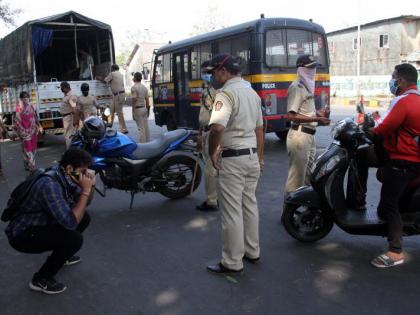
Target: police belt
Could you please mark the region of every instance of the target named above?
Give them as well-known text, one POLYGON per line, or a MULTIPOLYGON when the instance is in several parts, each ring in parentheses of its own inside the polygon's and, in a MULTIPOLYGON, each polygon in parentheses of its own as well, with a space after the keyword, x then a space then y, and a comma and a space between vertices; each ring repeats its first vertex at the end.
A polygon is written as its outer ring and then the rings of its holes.
POLYGON ((235 157, 244 155, 248 155, 252 153, 256 153, 258 149, 254 148, 247 148, 245 149, 240 149, 236 150, 232 149, 227 149, 222 151, 222 157, 226 158, 227 157, 235 157))
POLYGON ((311 134, 309 135, 314 135, 316 132, 316 130, 312 128, 307 127, 300 125, 293 125, 292 124, 291 129, 303 132, 304 133, 311 134))
POLYGON ((145 105, 143 106, 136 106, 135 108, 137 109, 147 107, 145 105))
POLYGON ((72 112, 64 114, 61 114, 62 117, 64 117, 68 116, 74 113, 72 112))
POLYGON ((124 91, 120 91, 112 94, 115 96, 126 92, 124 91))

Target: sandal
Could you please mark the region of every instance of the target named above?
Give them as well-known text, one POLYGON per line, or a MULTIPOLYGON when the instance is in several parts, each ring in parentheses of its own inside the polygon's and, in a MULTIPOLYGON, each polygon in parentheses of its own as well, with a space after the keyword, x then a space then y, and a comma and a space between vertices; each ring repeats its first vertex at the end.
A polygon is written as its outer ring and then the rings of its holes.
POLYGON ((383 255, 380 255, 371 261, 371 263, 374 267, 381 268, 388 268, 403 264, 404 263, 404 259, 394 260, 385 254, 381 254, 383 255))

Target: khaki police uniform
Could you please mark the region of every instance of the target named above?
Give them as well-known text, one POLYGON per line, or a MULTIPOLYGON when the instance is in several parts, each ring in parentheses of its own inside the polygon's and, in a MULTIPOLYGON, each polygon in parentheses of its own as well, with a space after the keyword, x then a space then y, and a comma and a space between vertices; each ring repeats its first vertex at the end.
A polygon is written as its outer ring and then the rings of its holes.
POLYGON ((93 95, 90 95, 86 96, 79 96, 77 99, 77 107, 79 111, 83 114, 83 119, 85 119, 91 116, 96 116, 97 114, 97 106, 96 99, 93 95))
MULTIPOLYGON (((285 189, 286 193, 293 191, 302 186, 306 185, 310 185, 310 177, 312 166, 314 162, 316 153, 315 139, 315 135, 316 122, 296 124, 292 122, 292 126, 288 132, 287 139, 287 150, 289 158, 289 169, 287 181, 285 189)), ((298 81, 294 81, 290 86, 288 90, 287 103, 287 112, 294 112, 305 116, 312 117, 316 117, 316 112, 314 99, 314 95, 308 91, 304 85, 298 81)))
POLYGON ((217 170, 214 168, 209 155, 209 124, 214 100, 216 92, 213 87, 205 86, 202 93, 200 101, 201 104, 199 116, 199 121, 200 129, 202 132, 202 152, 205 163, 205 186, 207 198, 206 201, 207 205, 213 206, 217 206, 217 170))
POLYGON ((146 98, 148 98, 148 90, 145 85, 138 82, 132 86, 131 91, 133 101, 132 106, 133 118, 136 122, 140 137, 140 143, 150 142, 150 133, 148 123, 148 110, 146 106, 146 98))
POLYGON ((111 112, 112 122, 113 124, 115 113, 117 113, 119 123, 119 127, 122 132, 126 132, 127 129, 123 113, 123 107, 125 100, 125 91, 124 86, 123 75, 118 71, 113 71, 103 80, 108 83, 109 83, 111 90, 113 94, 113 101, 110 108, 111 112))
POLYGON ((65 137, 66 148, 69 148, 71 143, 71 137, 75 132, 76 130, 74 126, 74 113, 76 109, 77 103, 77 97, 74 95, 72 95, 72 91, 69 91, 64 97, 62 101, 62 105, 60 109, 60 113, 63 117, 64 139, 65 137))
POLYGON ((227 81, 222 89, 217 91, 209 125, 219 124, 225 127, 221 143, 222 147, 221 169, 217 180, 219 207, 221 212, 222 232, 222 258, 221 263, 226 267, 233 270, 239 270, 243 268, 242 258, 245 255, 251 258, 256 258, 260 256, 259 238, 259 215, 255 193, 260 175, 260 168, 259 159, 256 151, 257 143, 255 129, 263 124, 260 99, 254 90, 240 78, 236 77, 227 81), (238 155, 228 157, 227 153, 235 153, 238 155))

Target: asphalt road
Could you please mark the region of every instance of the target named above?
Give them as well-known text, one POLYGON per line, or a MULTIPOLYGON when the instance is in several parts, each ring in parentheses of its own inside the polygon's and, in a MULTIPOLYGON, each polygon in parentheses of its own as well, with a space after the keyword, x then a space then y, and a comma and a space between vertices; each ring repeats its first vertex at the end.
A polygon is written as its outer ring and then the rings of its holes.
MULTIPOLYGON (((385 239, 378 237, 351 236, 336 228, 324 239, 314 244, 301 244, 287 235, 280 223, 284 187, 288 164, 285 144, 277 139, 275 135, 269 134, 266 141, 266 168, 258 189, 258 198, 260 211, 261 261, 258 265, 246 264, 243 275, 232 277, 213 276, 205 271, 206 264, 220 260, 221 243, 220 236, 220 222, 218 213, 200 213, 193 208, 204 200, 203 184, 191 197, 174 201, 153 193, 136 196, 133 209, 129 210, 129 194, 114 190, 108 191, 106 198, 96 197, 89 209, 92 219, 91 225, 85 233, 85 242, 80 254, 83 259, 81 264, 62 268, 57 278, 68 285, 67 292, 57 296, 48 296, 30 291, 28 285, 33 273, 44 261, 46 254, 34 255, 20 254, 11 249, 4 234, 0 234, 0 314, 166 314, 342 314, 419 314, 420 251, 418 237, 403 241, 408 257, 407 263, 392 270, 376 270, 368 264, 370 260, 386 248, 385 239)), ((0 183, 0 204, 3 208, 11 190, 24 176, 19 143, 6 142, 1 144, 3 165, 6 175, 0 183)), ((38 160, 41 167, 57 161, 64 148, 63 138, 50 136, 39 151, 38 160)), ((371 175, 369 186, 369 204, 375 208, 380 187, 371 175)), ((320 152, 329 142, 329 127, 322 127, 316 135, 320 152)), ((353 108, 333 108, 333 121, 353 113, 353 108)), ((136 137, 135 124, 129 121, 130 135, 136 137)), ((155 126, 151 129, 153 137, 164 130, 155 126)), ((1 230, 6 226, 0 223, 1 230)))

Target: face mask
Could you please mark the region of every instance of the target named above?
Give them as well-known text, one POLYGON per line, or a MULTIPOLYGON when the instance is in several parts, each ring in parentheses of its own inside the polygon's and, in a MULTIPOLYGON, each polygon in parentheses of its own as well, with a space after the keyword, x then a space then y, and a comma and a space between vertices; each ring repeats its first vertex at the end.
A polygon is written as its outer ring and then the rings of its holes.
POLYGON ((208 83, 210 83, 212 78, 212 75, 211 74, 203 73, 201 75, 202 80, 208 83))
POLYGON ((315 82, 316 68, 312 68, 298 67, 297 72, 299 79, 306 87, 312 94, 314 94, 315 88, 315 82))
POLYGON ((398 83, 396 79, 391 79, 389 82, 389 87, 390 91, 393 95, 397 95, 398 93, 399 88, 398 83))
POLYGON ((215 78, 213 75, 211 78, 210 84, 211 84, 213 88, 217 90, 222 88, 224 84, 219 83, 215 78))

